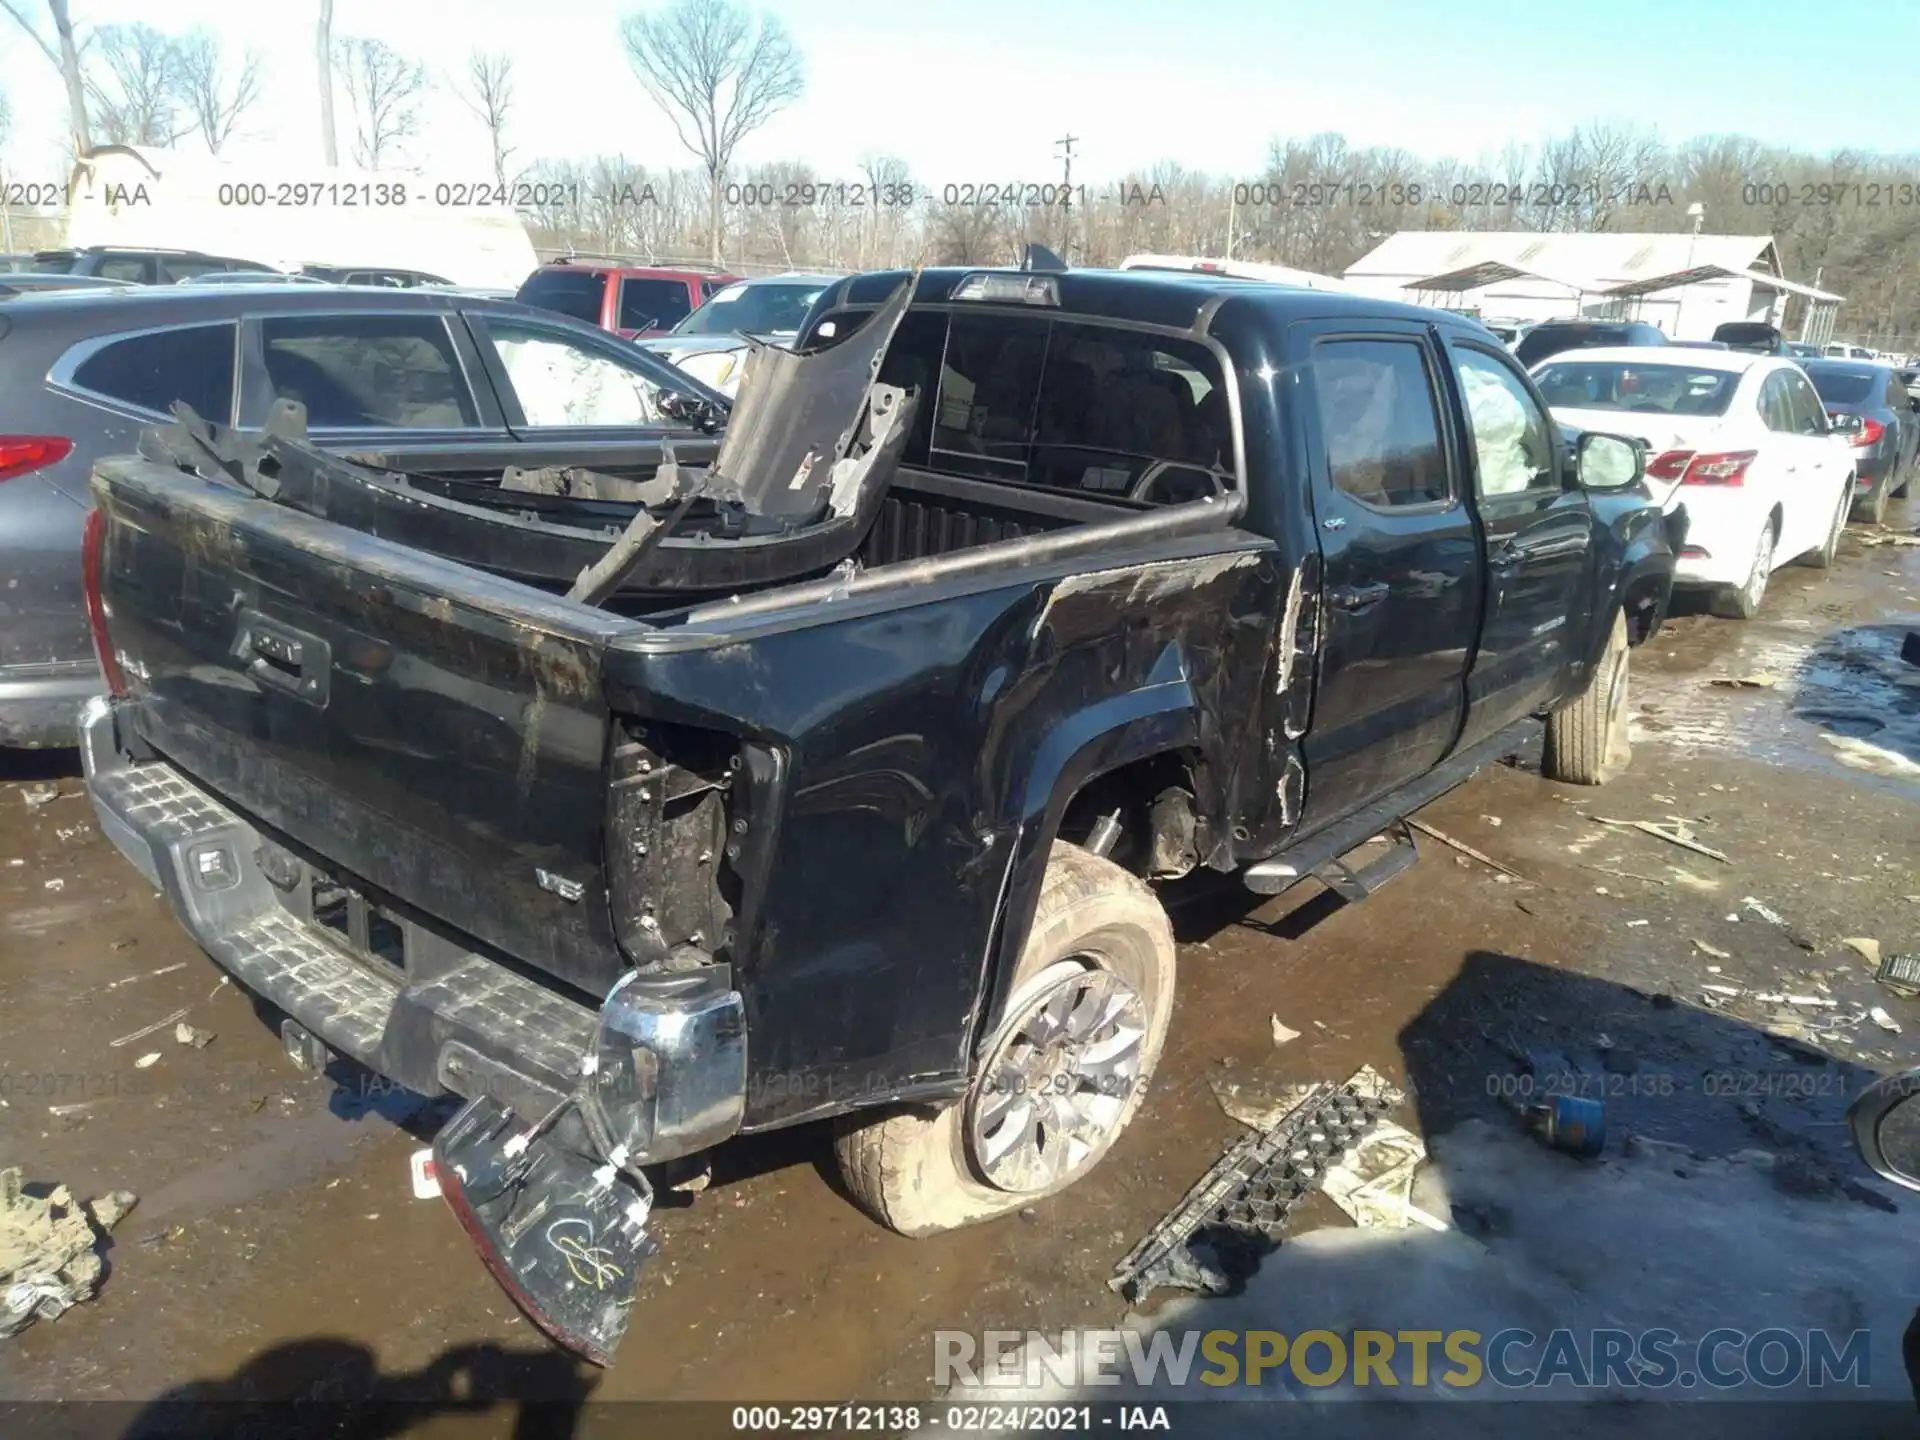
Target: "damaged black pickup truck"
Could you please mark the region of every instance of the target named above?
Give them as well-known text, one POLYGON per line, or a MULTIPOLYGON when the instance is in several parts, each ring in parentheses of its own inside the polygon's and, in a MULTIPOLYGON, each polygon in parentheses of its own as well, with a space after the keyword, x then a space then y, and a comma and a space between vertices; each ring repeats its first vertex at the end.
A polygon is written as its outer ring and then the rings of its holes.
POLYGON ((1598 784, 1625 761, 1627 652, 1662 623, 1678 536, 1646 495, 1633 441, 1563 433, 1503 346, 1473 320, 1387 302, 1196 275, 945 270, 852 277, 822 294, 793 352, 759 349, 710 467, 677 465, 599 493, 591 475, 560 475, 545 494, 615 494, 628 526, 574 575, 509 564, 511 548, 470 538, 512 514, 308 447, 293 412, 253 439, 183 420, 97 468, 86 564, 92 626, 112 692, 84 715, 84 757, 102 826, 220 964, 276 1010, 296 1054, 347 1056, 422 1092, 468 1098, 436 1143, 443 1192, 498 1278, 550 1335, 604 1363, 621 1335, 645 1255, 652 1190, 730 1136, 834 1116, 847 1188, 884 1223, 916 1236, 994 1216, 1070 1185, 1102 1157, 1139 1106, 1172 1013, 1176 950, 1154 884, 1209 870, 1273 894, 1308 876, 1359 897, 1413 858, 1403 817, 1539 731, 1549 777, 1598 784), (1401 836, 1380 860, 1348 858, 1382 832, 1401 836))

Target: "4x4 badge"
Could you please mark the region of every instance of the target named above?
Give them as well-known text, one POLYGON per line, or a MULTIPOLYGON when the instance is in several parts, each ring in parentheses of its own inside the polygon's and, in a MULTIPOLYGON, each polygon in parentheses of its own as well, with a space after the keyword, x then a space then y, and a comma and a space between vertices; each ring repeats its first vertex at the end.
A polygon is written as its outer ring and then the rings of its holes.
POLYGON ((536 868, 536 879, 539 886, 568 902, 578 902, 585 892, 583 882, 566 878, 544 869, 536 868))

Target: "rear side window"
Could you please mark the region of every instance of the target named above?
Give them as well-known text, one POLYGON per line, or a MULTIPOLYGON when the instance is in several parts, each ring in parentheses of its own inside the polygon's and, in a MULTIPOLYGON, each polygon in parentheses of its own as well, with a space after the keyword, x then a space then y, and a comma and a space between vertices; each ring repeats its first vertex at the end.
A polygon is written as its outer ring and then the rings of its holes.
POLYGON ((626 278, 621 281, 619 308, 619 329, 627 330, 670 329, 690 314, 692 309, 688 283, 678 280, 641 278, 626 278))
POLYGON ((1433 381, 1424 347, 1408 339, 1323 340, 1314 346, 1312 364, 1314 391, 1332 481, 1336 488, 1371 507, 1387 509, 1444 502, 1450 495, 1433 381))
POLYGON ((603 271, 543 270, 530 275, 517 292, 516 299, 521 303, 567 316, 595 326, 600 325, 607 277, 603 271))
POLYGON ((94 273, 107 278, 148 284, 151 280, 151 262, 144 257, 109 257, 101 260, 94 273))
POLYGON ((224 424, 231 418, 235 371, 236 325, 230 323, 180 328, 129 337, 103 347, 78 366, 73 374, 73 385, 148 411, 165 414, 176 400, 184 401, 203 417, 224 424))
POLYGON ((266 370, 276 398, 295 399, 306 406, 311 427, 454 428, 477 425, 477 416, 444 322, 435 315, 351 316, 319 315, 266 319, 261 324, 266 370))
POLYGON ((162 283, 182 281, 214 273, 226 273, 235 268, 224 261, 209 258, 168 257, 159 263, 162 271, 162 283))

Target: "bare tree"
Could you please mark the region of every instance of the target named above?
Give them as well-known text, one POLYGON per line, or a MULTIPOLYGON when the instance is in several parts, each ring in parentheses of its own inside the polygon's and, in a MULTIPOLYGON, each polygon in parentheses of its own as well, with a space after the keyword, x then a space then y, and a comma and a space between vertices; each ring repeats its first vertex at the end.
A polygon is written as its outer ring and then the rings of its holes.
POLYGON ((185 106, 212 153, 216 155, 233 134, 240 117, 260 99, 263 61, 259 54, 249 49, 243 56, 236 71, 230 74, 220 40, 206 31, 195 31, 179 42, 178 51, 182 94, 185 106))
POLYGON ((392 160, 400 144, 418 133, 418 102, 426 88, 425 66, 408 59, 383 41, 363 37, 343 40, 338 46, 336 61, 355 116, 354 159, 366 169, 379 169, 383 162, 392 160))
POLYGON ((97 62, 86 75, 88 93, 103 136, 109 143, 167 147, 193 128, 185 113, 186 96, 180 47, 174 38, 148 24, 102 26, 94 34, 97 62))
POLYGON ((669 118, 681 143, 702 162, 709 184, 710 259, 717 265, 721 257, 723 181, 738 143, 803 93, 804 79, 801 59, 777 20, 768 15, 752 26, 747 11, 734 0, 682 0, 657 15, 632 15, 623 22, 622 36, 631 66, 644 88, 669 118))
POLYGON ((77 42, 69 11, 67 0, 47 0, 55 31, 55 42, 51 44, 43 38, 23 10, 18 0, 0 0, 0 6, 10 14, 61 74, 67 92, 70 130, 77 155, 91 151, 92 143, 87 104, 86 84, 81 70, 81 43, 77 42))
POLYGON ((513 64, 511 56, 503 53, 491 54, 476 49, 468 56, 465 89, 457 83, 454 88, 461 101, 485 126, 489 135, 494 175, 498 184, 505 188, 507 181, 507 161, 514 148, 506 144, 505 135, 513 98, 513 64))
POLYGON ((319 89, 319 106, 324 164, 331 169, 338 166, 337 137, 334 107, 334 56, 332 38, 333 0, 320 0, 316 31, 316 58, 319 89))

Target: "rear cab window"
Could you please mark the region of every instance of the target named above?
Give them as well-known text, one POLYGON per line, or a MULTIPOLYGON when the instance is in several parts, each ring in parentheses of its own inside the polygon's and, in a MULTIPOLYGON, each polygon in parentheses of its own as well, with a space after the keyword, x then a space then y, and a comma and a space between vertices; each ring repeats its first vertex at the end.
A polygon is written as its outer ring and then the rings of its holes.
POLYGON ((519 303, 561 314, 594 326, 601 326, 607 275, 602 271, 549 269, 535 272, 521 286, 515 297, 519 303))
POLYGON ((307 407, 309 425, 315 428, 447 429, 477 427, 479 417, 444 320, 438 313, 395 315, 310 315, 271 317, 259 322, 265 370, 275 399, 294 399, 307 407))
POLYGON ((237 323, 232 322, 170 329, 126 337, 94 349, 73 368, 70 385, 157 415, 167 415, 174 401, 184 401, 202 417, 222 424, 231 423, 236 369, 237 323))

